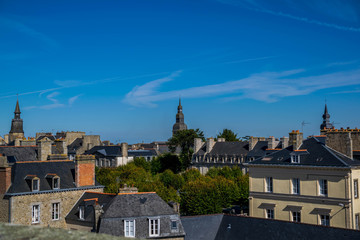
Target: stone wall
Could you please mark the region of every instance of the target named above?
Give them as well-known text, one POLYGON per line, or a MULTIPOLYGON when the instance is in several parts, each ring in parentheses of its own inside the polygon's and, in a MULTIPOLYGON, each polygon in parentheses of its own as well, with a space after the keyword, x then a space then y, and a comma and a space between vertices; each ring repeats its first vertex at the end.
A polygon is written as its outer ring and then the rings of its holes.
POLYGON ((360 150, 360 130, 358 129, 330 129, 332 130, 322 131, 322 134, 325 134, 327 138, 326 139, 326 145, 333 149, 342 153, 346 155, 351 158, 353 157, 353 150, 360 150))
POLYGON ((2 194, 0 194, 0 222, 8 222, 9 218, 8 220, 9 202, 8 200, 3 198, 5 196, 2 194))
MULTIPOLYGON (((27 195, 15 196, 11 197, 12 204, 11 205, 11 223, 17 224, 30 225, 46 226, 60 228, 67 228, 65 220, 66 216, 86 190, 75 190, 73 191, 67 191, 47 193, 42 193, 27 195), (32 205, 40 205, 40 222, 36 224, 32 224, 32 205), (52 220, 52 203, 56 203, 60 203, 60 216, 59 220, 52 220)), ((97 189, 91 189, 91 191, 99 192, 103 192, 102 188, 97 189)))

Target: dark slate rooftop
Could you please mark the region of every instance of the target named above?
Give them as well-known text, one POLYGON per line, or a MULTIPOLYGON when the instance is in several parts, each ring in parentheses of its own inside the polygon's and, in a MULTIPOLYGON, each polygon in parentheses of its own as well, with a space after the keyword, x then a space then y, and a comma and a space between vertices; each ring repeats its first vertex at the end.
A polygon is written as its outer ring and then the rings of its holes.
MULTIPOLYGON (((76 188, 75 183, 75 162, 68 160, 62 161, 40 161, 18 162, 13 165, 11 169, 11 178, 12 183, 10 187, 7 192, 8 194, 35 193, 45 191, 57 191, 61 190, 68 189, 76 188), (40 187, 39 191, 32 192, 31 179, 35 177, 40 178, 40 187), (56 176, 60 177, 60 190, 53 190, 52 187, 52 177, 48 176, 56 176)), ((101 187, 101 185, 96 184, 97 186, 101 187)))
POLYGON ((94 210, 91 204, 93 204, 91 202, 87 203, 83 200, 95 199, 96 198, 101 206, 103 206, 103 210, 107 208, 112 199, 117 195, 115 194, 111 194, 92 192, 85 192, 83 195, 73 207, 67 216, 65 217, 66 221, 77 222, 81 223, 82 222, 89 223, 87 224, 92 225, 94 221, 94 210), (79 217, 79 206, 81 205, 85 205, 84 220, 80 220, 79 217))
POLYGON ((115 157, 116 156, 122 156, 121 146, 113 145, 115 146, 95 146, 89 150, 84 153, 87 154, 96 154, 97 152, 105 156, 115 157))
POLYGON ((81 138, 76 138, 72 143, 68 145, 68 153, 71 154, 76 154, 76 151, 81 147, 83 143, 83 139, 81 138))
POLYGON ((37 161, 37 147, 35 146, 0 146, 0 154, 1 154, 7 157, 11 157, 7 159, 10 159, 16 161, 37 161))
POLYGON ((157 154, 156 150, 155 149, 152 149, 148 150, 128 150, 128 156, 134 156, 132 157, 143 156, 156 156, 157 154))
POLYGON ((258 141, 252 150, 250 151, 249 152, 247 156, 249 157, 253 157, 257 158, 258 157, 265 156, 266 154, 266 150, 268 147, 268 142, 266 141, 258 141))
POLYGON ((261 239, 276 240, 301 239, 324 239, 328 240, 351 239, 360 239, 360 231, 345 229, 314 225, 267 219, 255 218, 242 216, 224 215, 204 215, 206 216, 184 217, 181 218, 186 234, 185 240, 197 240, 201 239, 214 240, 257 240, 261 239), (209 227, 205 226, 209 223, 209 227))
MULTIPOLYGON (((242 155, 247 155, 249 151, 249 144, 246 140, 246 142, 215 142, 213 147, 209 154, 208 155, 218 156, 217 155, 221 156, 228 155, 228 156, 235 155, 237 156, 242 155)), ((206 143, 205 143, 195 155, 204 155, 206 152, 206 143)))
POLYGON ((116 196, 112 201, 102 217, 103 218, 118 218, 137 217, 167 215, 172 215, 177 213, 167 204, 155 193, 129 193, 131 194, 124 193, 116 196))
POLYGON ((293 151, 293 146, 290 146, 284 149, 270 154, 256 160, 250 163, 249 165, 294 165, 299 166, 303 165, 308 166, 315 166, 338 167, 345 167, 360 166, 360 161, 351 159, 348 157, 328 147, 323 143, 316 138, 315 136, 304 141, 298 150, 293 151), (291 154, 295 154, 300 155, 300 163, 291 163, 291 154))

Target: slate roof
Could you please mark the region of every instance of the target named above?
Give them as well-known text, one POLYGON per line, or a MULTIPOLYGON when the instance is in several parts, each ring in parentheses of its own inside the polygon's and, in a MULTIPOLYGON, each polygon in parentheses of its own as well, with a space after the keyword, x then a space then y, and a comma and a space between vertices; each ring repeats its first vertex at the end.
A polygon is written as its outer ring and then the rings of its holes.
POLYGON ((113 145, 115 146, 95 146, 89 150, 84 153, 87 154, 94 154, 97 152, 105 156, 115 157, 116 156, 122 156, 121 146, 113 145))
POLYGON ((338 167, 345 167, 360 166, 360 161, 351 159, 344 155, 332 149, 327 146, 321 141, 319 141, 315 136, 304 141, 303 142, 299 149, 304 151, 293 151, 293 146, 290 146, 284 149, 270 154, 256 160, 248 164, 251 165, 294 165, 299 166, 303 165, 308 166, 315 166, 338 167), (291 154, 296 154, 300 155, 300 163, 291 163, 291 154))
MULTIPOLYGON (((217 156, 221 156, 228 155, 226 156, 237 155, 235 156, 243 155, 247 155, 249 151, 249 144, 246 140, 245 142, 215 142, 213 147, 211 151, 207 155, 217 156)), ((196 155, 204 155, 206 152, 206 142, 199 150, 199 151, 194 154, 196 155)))
POLYGON ((257 240, 261 239, 274 240, 303 239, 324 239, 328 240, 351 239, 360 239, 360 231, 338 228, 316 225, 297 223, 277 220, 248 217, 243 216, 225 215, 211 215, 188 217, 182 217, 181 219, 186 233, 185 240, 200 240, 204 239, 209 240, 257 240), (209 227, 206 227, 208 223, 209 227))
POLYGON ((167 204, 155 193, 137 193, 135 194, 120 194, 115 197, 105 212, 102 218, 111 218, 115 217, 119 218, 136 217, 150 216, 169 215, 176 214, 172 208, 167 204))
POLYGON ((1 154, 7 157, 13 157, 10 159, 14 159, 16 161, 37 161, 37 147, 35 146, 21 146, 17 147, 13 146, 0 146, 0 154, 1 154))
POLYGON ((103 206, 103 210, 106 209, 109 203, 116 195, 117 194, 108 194, 93 192, 85 192, 75 205, 73 207, 69 213, 65 218, 67 222, 88 223, 91 227, 94 222, 94 210, 91 204, 84 204, 84 200, 97 198, 100 205, 103 206), (79 217, 79 206, 81 205, 85 205, 84 220, 80 220, 79 217))
POLYGON ((68 153, 71 154, 76 154, 76 151, 81 147, 83 143, 83 139, 81 138, 76 138, 72 143, 68 145, 68 153))
MULTIPOLYGON (((10 187, 7 192, 7 194, 12 194, 30 193, 28 194, 35 193, 45 191, 57 191, 61 190, 68 189, 76 188, 75 183, 75 162, 68 160, 64 161, 54 161, 18 162, 13 165, 11 171, 11 178, 12 183, 10 187), (32 192, 31 185, 31 180, 25 180, 27 176, 36 177, 40 179, 40 189, 36 192, 32 192), (55 174, 60 177, 60 190, 52 190, 52 179, 47 176, 49 174, 55 174)), ((95 184, 100 187, 102 185, 95 184)))
POLYGON ((268 142, 266 141, 258 141, 252 150, 250 151, 249 152, 247 156, 249 157, 253 157, 257 158, 258 157, 265 156, 266 154, 266 150, 268 147, 268 142))
POLYGON ((151 149, 149 150, 128 150, 128 156, 138 157, 139 156, 156 156, 157 154, 156 150, 155 149, 151 149))

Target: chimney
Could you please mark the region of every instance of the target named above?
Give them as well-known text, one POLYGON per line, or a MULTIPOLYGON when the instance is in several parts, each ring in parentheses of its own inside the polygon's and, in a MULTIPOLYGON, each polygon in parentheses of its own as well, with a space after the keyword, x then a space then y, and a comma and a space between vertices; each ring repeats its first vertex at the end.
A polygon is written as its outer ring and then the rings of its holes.
POLYGON ((95 156, 93 155, 76 155, 75 160, 75 183, 76 187, 88 186, 92 186, 95 185, 95 156))
POLYGON ((1 154, 0 157, 0 194, 5 194, 10 186, 11 184, 11 168, 8 163, 7 160, 7 158, 1 154))
POLYGON ((139 190, 135 187, 128 187, 127 184, 126 185, 125 183, 123 188, 119 188, 119 193, 137 193, 138 191, 139 190))
POLYGON ((125 143, 121 143, 121 150, 122 156, 123 158, 127 158, 128 156, 128 144, 124 142, 125 143))
POLYGON ((168 204, 171 208, 173 208, 174 211, 180 215, 180 203, 175 202, 171 201, 169 201, 168 204))
POLYGON ((52 142, 46 138, 44 138, 38 142, 38 160, 41 161, 45 161, 49 158, 48 157, 52 152, 52 142))
POLYGON ((94 210, 94 221, 95 219, 93 229, 94 232, 98 232, 99 230, 99 223, 100 217, 104 212, 102 207, 98 202, 97 200, 93 206, 94 210))
POLYGON ((194 141, 194 153, 196 153, 200 150, 203 145, 202 139, 200 138, 195 138, 194 141))
POLYGON ((7 143, 5 144, 9 144, 9 134, 5 134, 4 137, 4 141, 7 143))
POLYGON ((56 140, 55 142, 55 146, 57 150, 58 153, 61 154, 68 155, 68 149, 66 145, 66 142, 63 140, 56 140))
POLYGON ((211 152, 212 149, 215 143, 214 138, 208 138, 206 142, 206 151, 207 153, 211 152))
POLYGON ((268 145, 268 149, 275 149, 276 146, 275 137, 271 136, 268 138, 267 139, 268 145))
POLYGON ((219 138, 218 137, 217 142, 225 142, 225 138, 219 138))
POLYGON ((353 142, 351 138, 351 132, 347 132, 346 135, 345 143, 346 149, 346 153, 345 153, 349 158, 353 159, 353 142))
POLYGON ((21 140, 23 139, 19 138, 16 138, 14 141, 14 146, 21 146, 21 140))
POLYGON ((289 133, 289 145, 293 145, 294 150, 298 150, 302 143, 303 139, 303 133, 299 132, 299 130, 293 130, 293 131, 289 133))
POLYGON ((284 136, 285 137, 280 138, 280 140, 282 144, 282 149, 287 148, 289 145, 289 138, 284 136))
POLYGON ((255 146, 259 140, 259 139, 260 138, 256 137, 251 136, 249 139, 249 151, 253 150, 255 146))

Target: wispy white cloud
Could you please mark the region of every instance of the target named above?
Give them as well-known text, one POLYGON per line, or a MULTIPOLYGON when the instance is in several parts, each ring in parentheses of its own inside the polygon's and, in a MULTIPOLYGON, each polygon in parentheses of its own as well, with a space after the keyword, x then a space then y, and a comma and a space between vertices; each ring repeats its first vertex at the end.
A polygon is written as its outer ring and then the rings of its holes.
MULTIPOLYGON (((261 1, 253 0, 240 1, 234 0, 216 0, 221 3, 230 5, 243 7, 254 11, 261 12, 277 16, 283 17, 316 25, 323 26, 340 30, 356 32, 360 32, 360 27, 347 26, 336 24, 318 20, 305 17, 296 16, 296 15, 280 11, 275 11, 265 7, 265 6, 261 1)), ((350 11, 351 7, 347 6, 340 9, 339 6, 344 6, 343 2, 339 4, 332 6, 329 5, 328 1, 322 3, 317 5, 317 9, 314 8, 314 10, 319 11, 320 10, 324 12, 328 11, 332 14, 336 13, 336 16, 349 16, 350 11), (340 12, 344 10, 344 13, 340 12)), ((357 19, 355 14, 352 10, 351 13, 352 19, 357 19)), ((297 3, 297 1, 293 2, 294 1, 287 1, 288 4, 297 3)), ((311 3, 310 7, 314 5, 312 1, 311 3)))
POLYGON ((3 16, 1 17, 0 18, 0 26, 4 27, 9 28, 18 32, 24 34, 40 41, 50 46, 54 47, 58 47, 58 43, 53 39, 42 33, 18 21, 3 16))
POLYGON ((280 72, 266 72, 252 75, 246 78, 238 80, 225 82, 217 84, 194 87, 185 89, 161 92, 157 91, 161 84, 174 80, 179 73, 173 74, 163 79, 151 81, 143 85, 134 87, 124 98, 124 102, 134 106, 139 106, 154 107, 159 102, 176 98, 180 95, 184 98, 221 97, 227 101, 246 98, 267 102, 274 102, 286 97, 304 95, 323 89, 356 85, 360 85, 360 70, 355 70, 303 77, 299 77, 298 73, 307 73, 302 68, 293 70, 280 72))
POLYGON ((26 110, 34 109, 38 108, 39 109, 43 109, 48 110, 56 108, 64 107, 65 105, 61 103, 59 103, 58 99, 55 98, 61 93, 57 92, 52 92, 46 96, 47 100, 48 100, 52 103, 48 104, 39 106, 30 106, 23 108, 26 110))
POLYGON ((79 97, 83 95, 84 94, 80 94, 75 96, 74 96, 68 99, 68 105, 71 106, 72 106, 79 97))

